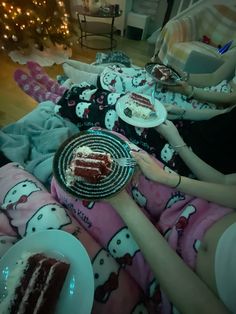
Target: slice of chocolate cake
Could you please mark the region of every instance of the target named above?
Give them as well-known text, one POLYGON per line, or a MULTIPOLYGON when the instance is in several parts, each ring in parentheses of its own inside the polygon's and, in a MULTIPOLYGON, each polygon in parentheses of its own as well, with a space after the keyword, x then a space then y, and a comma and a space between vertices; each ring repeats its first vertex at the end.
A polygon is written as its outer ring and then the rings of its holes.
POLYGON ((67 171, 67 179, 68 185, 73 185, 76 180, 81 181, 86 181, 92 183, 97 183, 108 175, 111 171, 111 167, 112 159, 110 153, 100 152, 96 152, 86 146, 79 147, 74 153, 72 160, 67 171))
POLYGON ((172 73, 171 69, 170 69, 167 67, 166 66, 157 64, 157 65, 154 66, 152 70, 152 75, 158 79, 158 80, 163 81, 167 81, 170 77, 171 79, 172 73))
POLYGON ((130 93, 129 97, 127 98, 125 103, 124 114, 130 118, 135 117, 144 119, 148 119, 152 117, 156 117, 156 111, 154 106, 148 98, 141 95, 133 92, 134 93, 130 93))
POLYGON ((130 94, 130 98, 136 102, 137 102, 138 105, 148 108, 152 111, 156 111, 155 110, 153 105, 148 98, 141 95, 133 92, 133 93, 130 94))
POLYGON ((30 253, 24 253, 17 263, 15 269, 11 272, 7 282, 7 294, 0 304, 0 314, 47 314, 54 313, 57 302, 67 274, 70 266, 68 263, 46 256, 42 253, 38 253, 34 254, 30 253))

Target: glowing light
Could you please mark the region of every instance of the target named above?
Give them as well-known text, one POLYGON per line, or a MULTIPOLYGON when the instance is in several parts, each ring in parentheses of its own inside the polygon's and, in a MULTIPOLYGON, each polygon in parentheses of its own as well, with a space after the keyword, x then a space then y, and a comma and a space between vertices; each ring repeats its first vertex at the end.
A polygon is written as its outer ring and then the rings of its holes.
POLYGON ((28 42, 29 38, 35 40, 35 42, 42 40, 46 42, 52 38, 54 43, 57 43, 71 46, 71 42, 69 42, 70 32, 68 21, 69 16, 65 9, 64 1, 60 0, 54 0, 55 5, 54 12, 49 14, 50 10, 47 11, 47 6, 51 5, 51 1, 43 0, 28 0, 26 5, 24 1, 20 2, 21 1, 6 1, 6 0, 0 3, 0 11, 2 18, 0 21, 0 25, 2 32, 0 36, 0 49, 8 50, 14 48, 19 49, 29 43, 28 42), (28 7, 28 2, 32 4, 28 7), (34 30, 36 30, 41 30, 38 32, 34 30), (42 10, 43 5, 45 8, 42 10))
POLYGON ((75 293, 75 278, 73 277, 70 282, 69 285, 69 294, 72 295, 75 293))

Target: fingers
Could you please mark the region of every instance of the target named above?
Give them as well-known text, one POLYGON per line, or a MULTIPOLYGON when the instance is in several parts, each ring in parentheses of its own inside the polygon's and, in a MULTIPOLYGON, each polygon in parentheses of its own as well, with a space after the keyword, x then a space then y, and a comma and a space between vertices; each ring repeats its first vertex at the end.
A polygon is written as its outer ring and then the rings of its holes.
POLYGON ((132 186, 138 187, 139 179, 142 172, 141 171, 139 167, 135 172, 132 178, 132 186))
POLYGON ((178 107, 171 104, 167 104, 169 105, 165 105, 165 109, 167 110, 167 113, 176 114, 179 110, 179 108, 178 107))
POLYGON ((139 152, 135 151, 132 151, 131 154, 136 160, 144 160, 144 156, 148 154, 147 153, 143 151, 137 151, 139 152))
POLYGON ((171 124, 170 120, 166 119, 166 120, 162 122, 164 123, 162 123, 158 126, 156 127, 157 131, 159 129, 160 130, 170 125, 171 124))
POLYGON ((147 153, 143 151, 139 151, 141 152, 136 152, 133 154, 132 152, 132 154, 136 161, 139 166, 140 166, 141 170, 142 170, 150 164, 150 160, 151 158, 148 153, 147 153))
POLYGON ((131 154, 134 159, 135 159, 138 164, 139 164, 140 160, 139 152, 136 152, 132 151, 131 154))
POLYGON ((186 85, 186 82, 182 80, 179 80, 177 83, 178 87, 180 87, 186 85))
POLYGON ((144 154, 140 152, 131 152, 131 154, 136 161, 139 166, 141 167, 142 163, 143 165, 144 160, 142 155, 144 154))
POLYGON ((171 110, 175 109, 173 105, 171 104, 164 104, 165 108, 167 111, 167 112, 171 112, 171 110))
POLYGON ((170 124, 169 123, 169 120, 167 119, 161 124, 166 125, 170 124))

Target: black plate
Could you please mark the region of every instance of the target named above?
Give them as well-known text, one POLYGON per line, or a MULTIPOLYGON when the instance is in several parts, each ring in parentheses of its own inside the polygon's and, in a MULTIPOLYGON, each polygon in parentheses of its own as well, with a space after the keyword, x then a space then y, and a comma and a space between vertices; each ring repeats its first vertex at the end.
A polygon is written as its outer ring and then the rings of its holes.
POLYGON ((109 131, 97 130, 88 130, 73 136, 66 140, 59 148, 54 156, 53 165, 53 173, 60 186, 67 192, 80 199, 97 200, 110 197, 123 189, 131 178, 134 172, 134 167, 121 167, 115 162, 112 163, 112 170, 110 174, 99 182, 95 184, 86 182, 76 181, 74 185, 68 187, 66 180, 66 170, 72 159, 73 150, 81 146, 87 146, 96 151, 110 153, 112 158, 127 157, 131 157, 129 145, 124 141, 109 131))
POLYGON ((172 71, 172 77, 167 80, 160 80, 153 75, 152 72, 153 69, 155 65, 159 64, 157 63, 148 63, 145 65, 145 69, 148 74, 157 82, 163 85, 167 85, 168 86, 173 85, 178 85, 178 83, 181 79, 182 80, 181 76, 173 69, 171 67, 163 65, 172 71))

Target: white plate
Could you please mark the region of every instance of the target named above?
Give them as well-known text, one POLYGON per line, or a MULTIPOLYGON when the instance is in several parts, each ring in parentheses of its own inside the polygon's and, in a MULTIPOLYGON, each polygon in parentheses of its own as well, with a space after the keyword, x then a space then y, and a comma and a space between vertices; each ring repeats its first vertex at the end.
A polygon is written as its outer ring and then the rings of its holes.
POLYGON ((111 132, 103 130, 87 130, 74 135, 61 144, 61 145, 54 156, 53 165, 53 174, 60 186, 67 192, 73 195, 77 198, 89 200, 97 200, 110 197, 123 189, 127 184, 133 175, 135 168, 133 167, 121 167, 116 163, 112 163, 111 168, 112 170, 110 174, 100 181, 96 183, 92 183, 80 181, 77 180, 74 184, 67 186, 67 177, 66 173, 69 165, 73 157, 74 150, 81 146, 88 146, 94 151, 110 153, 111 158, 132 157, 130 154, 130 147, 126 142, 111 132))
POLYGON ((6 285, 7 278, 15 266, 16 261, 19 259, 23 252, 43 252, 49 256, 64 259, 70 263, 70 268, 63 286, 57 306, 55 314, 63 314, 67 313, 74 314, 78 313, 90 314, 92 309, 94 293, 94 278, 92 266, 87 252, 79 240, 72 235, 64 231, 58 230, 47 230, 45 231, 40 231, 21 240, 11 247, 0 260, 0 293, 3 292, 6 285))
MULTIPOLYGON (((125 115, 124 111, 126 107, 126 104, 125 104, 129 97, 130 93, 127 93, 118 100, 116 106, 116 111, 118 115, 121 119, 127 123, 136 127, 147 128, 155 127, 159 125, 165 121, 167 117, 167 112, 165 108, 161 102, 156 99, 155 100, 153 104, 156 111, 157 115, 156 117, 152 117, 147 119, 132 117, 131 118, 126 115, 125 115)), ((150 96, 142 95, 142 96, 147 98, 148 99, 152 102, 152 101, 150 96)))

